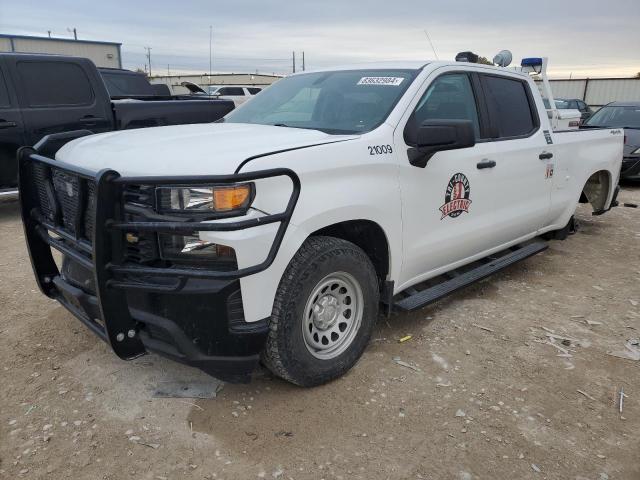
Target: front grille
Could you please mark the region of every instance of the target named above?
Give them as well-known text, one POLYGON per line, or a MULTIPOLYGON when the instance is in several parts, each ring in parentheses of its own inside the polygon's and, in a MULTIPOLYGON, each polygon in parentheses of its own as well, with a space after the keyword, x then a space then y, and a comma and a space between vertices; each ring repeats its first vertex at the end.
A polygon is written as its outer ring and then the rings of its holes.
MULTIPOLYGON (((151 263, 156 261, 160 258, 157 239, 157 235, 153 233, 132 231, 127 233, 125 255, 127 261, 135 263, 151 263)), ((127 185, 123 193, 124 204, 132 207, 141 208, 147 211, 153 211, 155 204, 154 197, 155 187, 147 185, 127 185)), ((144 221, 145 217, 134 210, 128 209, 125 215, 126 221, 144 221)))
POLYGON ((92 241, 95 222, 96 196, 96 187, 95 182, 91 181, 87 181, 87 192, 86 207, 84 221, 84 235, 87 240, 92 241))
POLYGON ((84 179, 60 169, 54 168, 35 162, 32 166, 32 175, 35 185, 35 190, 41 215, 50 222, 56 224, 71 235, 91 241, 93 232, 95 212, 95 182, 84 179))
POLYGON ((50 221, 54 221, 55 215, 54 205, 51 204, 50 194, 52 194, 52 188, 49 179, 49 168, 42 164, 38 163, 32 163, 32 176, 34 180, 41 214, 50 221))
POLYGON ((155 204, 154 197, 155 188, 153 186, 145 185, 128 185, 124 192, 124 203, 153 208, 155 204))
POLYGON ((83 213, 78 210, 83 207, 80 204, 80 180, 77 176, 69 174, 58 169, 52 169, 51 175, 55 194, 57 202, 60 207, 62 225, 64 229, 75 235, 77 233, 77 217, 83 213))

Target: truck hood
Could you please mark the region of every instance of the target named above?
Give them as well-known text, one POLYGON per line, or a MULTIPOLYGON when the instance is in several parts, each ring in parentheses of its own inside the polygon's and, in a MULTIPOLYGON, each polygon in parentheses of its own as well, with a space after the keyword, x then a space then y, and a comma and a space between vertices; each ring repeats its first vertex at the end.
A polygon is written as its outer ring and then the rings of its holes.
POLYGON ((58 160, 90 170, 97 171, 107 168, 115 170, 123 176, 144 176, 206 175, 231 174, 247 158, 283 150, 303 148, 354 139, 356 135, 330 135, 320 131, 264 125, 229 123, 211 123, 148 128, 105 133, 80 138, 66 144, 55 154, 58 160))

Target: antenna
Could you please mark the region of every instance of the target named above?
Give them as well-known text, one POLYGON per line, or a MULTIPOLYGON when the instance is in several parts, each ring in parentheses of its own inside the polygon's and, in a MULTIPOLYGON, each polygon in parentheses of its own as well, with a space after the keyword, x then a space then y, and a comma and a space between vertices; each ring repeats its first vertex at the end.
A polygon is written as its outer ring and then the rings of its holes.
POLYGON ((424 32, 429 42, 434 54, 436 58, 436 60, 439 60, 439 58, 436 51, 432 41, 428 33, 427 29, 424 29, 424 32))

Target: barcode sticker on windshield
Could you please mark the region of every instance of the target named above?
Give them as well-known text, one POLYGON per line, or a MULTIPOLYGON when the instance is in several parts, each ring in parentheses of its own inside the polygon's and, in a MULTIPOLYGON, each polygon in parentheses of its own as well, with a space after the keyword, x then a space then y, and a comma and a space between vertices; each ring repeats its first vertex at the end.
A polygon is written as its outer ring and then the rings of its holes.
POLYGON ((402 77, 363 77, 358 81, 357 85, 376 85, 395 86, 399 86, 403 82, 404 78, 402 77))

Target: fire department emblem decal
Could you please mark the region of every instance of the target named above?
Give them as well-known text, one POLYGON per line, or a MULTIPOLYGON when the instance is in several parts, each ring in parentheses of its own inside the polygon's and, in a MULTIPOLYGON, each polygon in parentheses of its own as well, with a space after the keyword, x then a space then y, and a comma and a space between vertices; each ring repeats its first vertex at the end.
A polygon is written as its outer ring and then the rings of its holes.
POLYGON ((445 196, 445 203, 439 209, 442 214, 441 220, 448 216, 452 218, 459 217, 464 211, 468 213, 471 202, 470 197, 470 186, 467 177, 461 173, 457 173, 451 177, 451 178, 446 189, 445 196))

